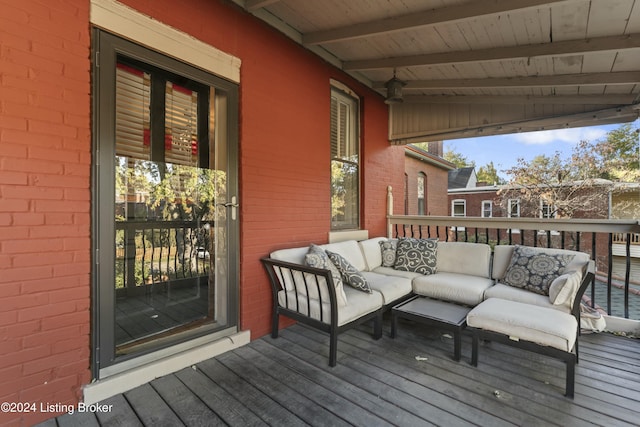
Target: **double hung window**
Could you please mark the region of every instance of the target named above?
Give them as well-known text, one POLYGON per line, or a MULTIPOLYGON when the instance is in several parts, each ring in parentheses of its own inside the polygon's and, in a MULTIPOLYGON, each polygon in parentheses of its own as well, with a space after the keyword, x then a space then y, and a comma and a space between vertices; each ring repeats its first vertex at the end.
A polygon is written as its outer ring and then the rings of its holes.
POLYGON ((358 99, 342 91, 332 88, 331 93, 331 124, 330 128, 331 162, 331 230, 337 230, 358 229, 360 225, 360 168, 359 117, 358 99))

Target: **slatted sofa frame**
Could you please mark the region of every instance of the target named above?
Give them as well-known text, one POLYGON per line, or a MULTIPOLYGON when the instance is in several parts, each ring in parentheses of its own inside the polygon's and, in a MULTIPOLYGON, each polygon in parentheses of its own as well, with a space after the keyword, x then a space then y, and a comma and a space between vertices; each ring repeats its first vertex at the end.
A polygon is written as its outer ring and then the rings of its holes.
POLYGON ((480 340, 493 341, 521 349, 558 359, 566 363, 565 397, 574 398, 575 370, 575 366, 578 362, 579 357, 578 342, 578 338, 580 334, 580 305, 583 296, 587 288, 594 280, 595 276, 594 272, 595 268, 593 262, 590 262, 573 301, 571 313, 577 320, 577 331, 575 343, 571 351, 567 352, 559 349, 522 340, 514 340, 508 335, 481 329, 469 327, 467 330, 472 332, 472 355, 471 364, 476 367, 478 363, 478 349, 480 340))
POLYGON ((309 326, 329 334, 330 339, 329 354, 329 366, 334 367, 337 363, 337 346, 338 334, 368 321, 373 320, 374 325, 373 338, 377 340, 382 337, 382 319, 384 306, 373 312, 366 314, 343 325, 338 326, 338 307, 335 287, 330 270, 316 268, 269 258, 262 258, 261 261, 267 271, 272 289, 273 304, 272 315, 272 337, 277 339, 279 330, 279 316, 283 315, 309 326), (278 299, 278 293, 286 288, 279 278, 284 278, 287 274, 291 279, 291 284, 294 288, 293 293, 302 294, 298 286, 305 286, 306 302, 307 311, 306 315, 300 312, 300 305, 297 297, 295 301, 295 306, 289 305, 289 298, 285 298, 285 306, 280 305, 278 299), (309 288, 313 286, 317 292, 320 307, 327 302, 322 300, 320 286, 325 282, 329 297, 330 310, 329 319, 324 319, 324 312, 320 308, 320 319, 311 318, 311 301, 309 288), (294 271, 303 273, 304 283, 298 283, 293 277, 294 271))

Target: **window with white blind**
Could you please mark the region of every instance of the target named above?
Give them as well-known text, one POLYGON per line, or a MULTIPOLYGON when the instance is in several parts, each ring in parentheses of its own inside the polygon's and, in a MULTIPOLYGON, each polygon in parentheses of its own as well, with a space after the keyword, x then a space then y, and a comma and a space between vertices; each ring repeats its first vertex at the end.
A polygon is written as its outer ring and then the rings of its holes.
POLYGON ((359 198, 359 173, 360 168, 358 118, 358 100, 338 90, 331 88, 331 125, 330 129, 331 147, 331 230, 359 229, 359 211, 360 207, 359 198))
POLYGON ((188 87, 173 82, 170 74, 151 66, 120 58, 116 67, 116 153, 131 160, 152 160, 165 162, 170 164, 197 167, 206 165, 207 159, 198 155, 200 151, 209 147, 199 147, 203 138, 198 137, 199 130, 208 113, 200 106, 202 101, 208 102, 207 96, 211 89, 191 81, 188 87), (154 116, 160 116, 161 120, 155 120, 156 125, 152 130, 151 111, 155 111, 154 116), (158 132, 163 134, 159 136, 152 136, 158 132))
POLYGON ((484 200, 486 201, 482 201, 482 217, 487 218, 491 218, 493 213, 493 202, 489 200, 484 200))

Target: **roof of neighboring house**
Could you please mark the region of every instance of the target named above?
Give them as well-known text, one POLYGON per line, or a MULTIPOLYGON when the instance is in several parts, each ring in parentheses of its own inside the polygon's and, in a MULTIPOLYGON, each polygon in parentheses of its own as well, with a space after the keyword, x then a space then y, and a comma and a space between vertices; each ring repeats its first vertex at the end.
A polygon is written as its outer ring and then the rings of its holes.
POLYGON ((448 170, 450 174, 450 171, 455 168, 454 164, 440 157, 418 147, 409 144, 405 146, 405 155, 409 156, 433 165, 442 169, 448 170))
POLYGON ((448 173, 448 189, 467 188, 469 184, 470 179, 475 175, 475 171, 474 167, 465 167, 451 170, 448 173))

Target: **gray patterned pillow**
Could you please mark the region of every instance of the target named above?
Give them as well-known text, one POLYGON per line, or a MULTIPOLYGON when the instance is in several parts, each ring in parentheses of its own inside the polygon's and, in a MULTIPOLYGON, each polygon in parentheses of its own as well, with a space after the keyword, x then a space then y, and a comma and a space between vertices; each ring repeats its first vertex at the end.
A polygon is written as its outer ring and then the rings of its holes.
POLYGON ((502 282, 507 285, 523 289, 543 295, 549 296, 549 288, 554 279, 563 274, 565 268, 575 256, 568 254, 554 254, 546 252, 542 249, 517 245, 515 248, 504 278, 502 282))
POLYGON ((405 239, 400 239, 397 244, 396 259, 394 268, 401 271, 415 272, 426 275, 432 274, 436 272, 436 262, 437 240, 429 239, 420 239, 409 238, 405 239))
POLYGON ((365 277, 351 264, 343 257, 336 253, 330 251, 326 251, 328 258, 335 266, 340 273, 344 281, 344 282, 357 289, 369 293, 373 293, 365 277))
POLYGON ((397 240, 388 240, 384 241, 380 241, 379 244, 381 248, 382 262, 382 267, 389 267, 393 268, 396 260, 397 240))
POLYGON ((314 244, 311 244, 308 252, 305 256, 305 264, 311 267, 325 269, 330 269, 334 284, 334 285, 337 290, 341 289, 343 285, 342 277, 340 273, 333 263, 329 259, 327 253, 320 247, 314 244))

